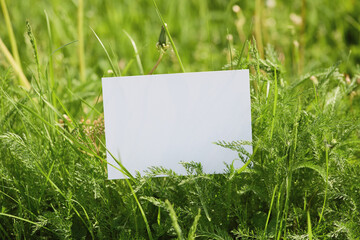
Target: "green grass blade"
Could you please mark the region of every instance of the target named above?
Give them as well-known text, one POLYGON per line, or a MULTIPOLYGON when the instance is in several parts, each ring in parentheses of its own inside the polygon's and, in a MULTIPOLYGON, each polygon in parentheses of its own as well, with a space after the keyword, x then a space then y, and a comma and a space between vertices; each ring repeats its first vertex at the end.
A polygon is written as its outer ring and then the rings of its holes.
POLYGON ((107 50, 101 40, 93 29, 90 26, 90 28, 100 44, 105 52, 106 53, 109 64, 110 64, 113 71, 116 75, 117 76, 121 76, 121 73, 117 71, 117 70, 114 65, 107 50))
POLYGON ((30 90, 31 88, 31 86, 21 67, 17 64, 15 59, 13 57, 0 37, 0 52, 2 52, 5 56, 5 57, 12 67, 18 76, 20 80, 20 85, 24 87, 26 90, 30 90))
POLYGON ((0 226, 0 230, 2 231, 4 235, 2 237, 5 239, 10 239, 10 236, 9 235, 2 225, 1 223, 0 226), (4 236, 5 234, 5 238, 4 236))
POLYGON ((321 221, 323 217, 323 215, 326 205, 327 197, 328 185, 328 181, 329 173, 328 175, 329 169, 329 147, 327 143, 324 144, 326 144, 325 149, 326 166, 326 180, 324 201, 323 204, 319 219, 318 225, 317 229, 320 225, 321 221))
POLYGON ((11 218, 20 220, 37 226, 45 229, 53 233, 55 233, 54 231, 46 227, 41 224, 38 223, 24 218, 9 214, 3 213, 0 212, 0 216, 10 217, 11 218))
POLYGON ((198 214, 197 214, 191 227, 189 232, 188 237, 187 239, 190 240, 194 240, 196 237, 196 231, 199 220, 201 216, 201 211, 202 210, 198 209, 198 214))
POLYGON ((307 222, 308 234, 309 240, 312 240, 313 239, 312 230, 310 215, 310 212, 308 208, 307 213, 307 222))
MULTIPOLYGON (((49 41, 48 58, 49 58, 48 63, 48 68, 47 72, 48 72, 47 76, 49 81, 48 80, 48 85, 49 99, 51 99, 51 102, 55 109, 56 109, 56 99, 54 94, 55 88, 54 71, 53 58, 52 51, 53 53, 52 38, 51 27, 49 18, 47 13, 44 9, 44 11, 46 18, 48 34, 49 41)), ((56 120, 56 113, 54 113, 50 115, 52 117, 51 122, 55 122, 56 120)))
POLYGON ((255 148, 253 153, 243 166, 239 169, 238 168, 237 173, 239 173, 243 172, 252 161, 260 145, 260 140, 259 140, 255 148))
POLYGON ((58 51, 62 49, 67 46, 72 44, 78 42, 78 40, 73 40, 75 41, 72 41, 63 45, 56 49, 50 54, 53 55, 58 51))
POLYGON ((151 240, 153 239, 150 227, 145 213, 140 203, 132 186, 131 185, 130 181, 127 179, 125 179, 125 180, 128 185, 135 200, 138 206, 142 216, 145 223, 149 239, 151 240))
POLYGON ((264 236, 266 235, 268 224, 269 222, 272 209, 275 198, 276 193, 277 189, 277 186, 279 185, 275 185, 275 187, 273 191, 272 197, 269 210, 268 213, 268 214, 265 226, 264 232, 264 236))
POLYGON ((49 60, 48 65, 49 63, 48 72, 48 78, 50 81, 50 85, 49 83, 51 95, 49 99, 52 99, 52 104, 56 109, 56 102, 55 97, 52 92, 54 91, 55 87, 54 73, 53 56, 52 51, 53 53, 52 38, 52 34, 51 29, 50 20, 46 11, 44 11, 46 19, 47 25, 47 29, 49 41, 49 47, 48 54, 49 60))
POLYGON ((175 54, 177 58, 181 68, 182 72, 185 72, 185 70, 181 60, 180 56, 174 43, 170 33, 168 29, 167 25, 164 20, 159 10, 155 0, 153 0, 153 3, 154 5, 159 18, 160 18, 161 21, 163 26, 164 26, 166 33, 169 39, 175 54))
POLYGON ((242 63, 242 59, 244 52, 246 44, 248 40, 245 40, 242 46, 241 51, 239 57, 238 55, 237 65, 236 69, 240 69, 241 63, 242 63))
POLYGON ((38 52, 36 39, 33 33, 32 28, 29 21, 26 21, 27 34, 31 43, 33 50, 34 57, 37 69, 37 78, 38 88, 41 89, 42 87, 40 82, 41 76, 41 69, 38 52))
POLYGON ((232 40, 231 41, 229 31, 227 28, 227 32, 228 48, 229 53, 230 57, 229 55, 230 61, 230 70, 234 69, 233 68, 233 61, 232 46, 231 42, 232 40))
POLYGON ((10 41, 10 43, 15 62, 16 62, 20 69, 22 69, 18 50, 17 45, 16 39, 14 34, 12 25, 10 17, 7 9, 6 2, 5 0, 1 0, 0 2, 5 22, 7 29, 8 34, 10 41))
POLYGON ((183 240, 184 239, 183 236, 182 231, 178 223, 177 217, 172 205, 171 204, 167 199, 165 202, 165 203, 169 212, 170 217, 172 221, 172 225, 174 228, 177 234, 179 240, 183 240))
POLYGON ((138 52, 136 44, 132 37, 124 30, 123 31, 129 39, 133 47, 135 54, 139 70, 140 74, 143 75, 144 75, 144 72, 140 57, 139 52, 138 52))
POLYGON ((83 83, 86 79, 85 66, 85 61, 84 44, 83 21, 84 23, 84 0, 79 0, 78 2, 77 21, 77 31, 79 46, 78 51, 79 61, 79 65, 80 79, 83 83))
POLYGON ((272 140, 273 132, 275 124, 276 116, 276 110, 278 95, 277 77, 277 72, 275 67, 274 69, 274 79, 275 83, 274 90, 274 101, 272 117, 272 121, 270 135, 270 141, 272 140))

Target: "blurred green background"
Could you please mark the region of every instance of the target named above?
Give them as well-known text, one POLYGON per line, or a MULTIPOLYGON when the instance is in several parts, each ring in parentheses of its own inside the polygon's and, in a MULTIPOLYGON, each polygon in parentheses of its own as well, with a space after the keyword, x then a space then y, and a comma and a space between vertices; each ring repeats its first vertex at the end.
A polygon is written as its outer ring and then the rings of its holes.
MULTIPOLYGON (((360 60, 360 4, 355 0, 330 1, 322 0, 283 1, 275 0, 235 1, 213 0, 187 0, 185 1, 157 1, 160 10, 169 28, 184 64, 186 71, 198 71, 217 70, 227 63, 224 57, 228 51, 227 33, 233 35, 233 47, 240 52, 243 41, 251 34, 258 38, 256 31, 257 24, 260 24, 261 39, 257 39, 259 45, 273 44, 278 51, 291 74, 299 72, 298 65, 303 70, 329 66, 340 60, 343 62, 342 67, 345 72, 354 73, 360 60), (258 16, 260 23, 255 23, 258 16), (238 5, 240 10, 233 6, 238 5), (236 14, 234 10, 241 11, 236 14)), ((105 1, 89 0, 84 2, 84 22, 83 27, 85 43, 86 67, 86 74, 88 81, 96 80, 106 72, 109 67, 106 61, 106 56, 90 29, 92 27, 108 48, 112 47, 122 69, 134 58, 134 52, 130 42, 122 30, 127 31, 137 44, 145 71, 149 71, 156 61, 158 53, 155 47, 160 30, 161 24, 154 7, 152 1, 109 0, 105 1)), ((40 0, 18 1, 20 0, 6 1, 20 52, 21 59, 24 65, 33 61, 32 52, 25 40, 24 35, 26 31, 25 20, 29 20, 37 40, 39 51, 46 56, 48 49, 48 35, 44 10, 48 13, 52 29, 54 49, 77 39, 77 1, 40 0)), ((63 73, 72 78, 78 78, 73 66, 77 64, 78 59, 76 54, 77 42, 66 47, 54 55, 59 79, 65 77, 63 73)), ((158 73, 176 72, 180 71, 175 59, 171 55, 159 66, 158 73)), ((1 15, 1 37, 9 47, 8 37, 4 22, 3 15, 1 15)), ((135 61, 127 70, 127 75, 139 74, 135 61)), ((1 65, 5 64, 2 58, 1 65)))

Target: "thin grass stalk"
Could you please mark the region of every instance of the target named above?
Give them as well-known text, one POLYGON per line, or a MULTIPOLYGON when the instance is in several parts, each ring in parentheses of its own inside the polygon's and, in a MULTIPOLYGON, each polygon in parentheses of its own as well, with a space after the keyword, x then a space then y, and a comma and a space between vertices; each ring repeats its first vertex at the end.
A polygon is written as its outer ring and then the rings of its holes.
POLYGON ((10 239, 10 237, 8 233, 7 234, 7 230, 6 232, 2 225, 1 223, 0 225, 0 229, 3 233, 5 235, 2 235, 3 239, 10 239), (7 237, 4 237, 5 236, 7 237))
MULTIPOLYGON (((253 41, 252 46, 250 45, 252 50, 252 54, 256 61, 256 70, 255 68, 256 73, 256 77, 254 83, 254 88, 256 95, 260 102, 260 99, 258 98, 259 92, 260 78, 260 58, 258 50, 256 46, 257 44, 257 42, 255 38, 253 38, 253 41)), ((248 62, 249 60, 249 54, 248 56, 248 62)))
POLYGON ((129 39, 133 47, 135 54, 136 59, 140 74, 143 75, 144 75, 144 72, 140 57, 139 52, 138 52, 136 44, 132 37, 124 30, 123 31, 129 39))
POLYGON ((92 239, 94 239, 93 228, 92 223, 86 210, 84 206, 79 202, 74 199, 71 199, 71 201, 76 203, 80 206, 84 213, 87 221, 88 221, 89 228, 88 229, 92 237, 92 239))
POLYGON ((90 28, 100 44, 105 52, 109 63, 110 64, 112 69, 116 76, 121 76, 121 72, 116 69, 107 50, 101 40, 93 29, 90 26, 90 28))
POLYGON ((77 30, 79 45, 78 49, 79 63, 80 79, 83 83, 86 79, 85 72, 85 63, 84 44, 84 35, 83 31, 84 11, 84 2, 83 0, 79 0, 78 3, 77 22, 78 20, 77 30))
POLYGON ((274 78, 275 82, 274 91, 274 103, 273 108, 272 121, 270 135, 270 142, 272 139, 273 133, 275 122, 276 110, 278 95, 277 77, 277 72, 275 67, 274 70, 274 78))
MULTIPOLYGON (((42 76, 41 72, 42 72, 40 64, 38 51, 37 46, 37 42, 32 30, 31 26, 29 21, 26 21, 27 33, 28 36, 32 46, 37 69, 37 78, 35 77, 36 82, 38 86, 39 92, 38 94, 40 102, 43 105, 40 105, 40 113, 42 116, 48 113, 49 112, 43 112, 45 111, 44 104, 46 101, 41 101, 44 100, 43 96, 43 92, 44 90, 42 84, 42 76)), ((46 124, 44 124, 44 128, 47 135, 48 135, 48 139, 50 139, 51 144, 52 142, 50 135, 50 132, 46 124)), ((34 89, 37 93, 37 89, 34 88, 34 89)))
POLYGON ((79 41, 77 40, 73 40, 75 41, 72 41, 63 45, 56 49, 51 53, 52 55, 56 53, 58 51, 69 45, 73 44, 74 43, 79 41))
POLYGON ((312 240, 313 239, 312 228, 311 223, 310 212, 308 208, 307 213, 307 220, 308 234, 309 240, 312 240))
MULTIPOLYGON (((49 99, 51 99, 51 102, 55 109, 56 107, 56 99, 54 91, 55 91, 54 69, 53 62, 53 56, 52 54, 53 50, 52 41, 52 37, 50 21, 48 15, 46 11, 44 11, 46 18, 49 44, 48 53, 49 60, 48 65, 48 72, 47 70, 49 82, 48 83, 49 95, 49 99)), ((52 123, 56 121, 56 114, 55 111, 51 116, 52 123)))
POLYGON ((135 230, 136 236, 139 236, 139 229, 137 217, 137 210, 136 212, 137 207, 136 202, 134 203, 135 202, 130 203, 132 204, 132 213, 134 220, 135 230))
POLYGON ((300 225, 299 216, 295 207, 294 205, 293 207, 293 211, 294 211, 297 224, 297 228, 300 229, 301 228, 300 225))
POLYGON ((280 234, 278 235, 278 239, 280 239, 282 228, 283 222, 285 223, 284 226, 284 236, 286 239, 286 221, 289 209, 290 202, 289 204, 289 202, 291 190, 293 166, 295 157, 295 153, 297 146, 297 142, 298 128, 299 124, 298 121, 300 117, 301 108, 300 101, 299 99, 298 104, 298 110, 294 125, 295 130, 294 133, 294 146, 291 150, 290 148, 291 154, 288 155, 289 159, 287 174, 285 182, 286 184, 286 194, 285 199, 284 210, 282 218, 280 222, 280 226, 279 230, 280 234))
POLYGON ((20 66, 16 63, 16 61, 11 54, 5 45, 0 36, 0 50, 5 56, 7 60, 10 64, 18 76, 20 80, 20 85, 24 87, 26 90, 30 90, 31 88, 31 86, 23 71, 20 66))
POLYGON ((133 188, 132 187, 130 182, 129 179, 125 178, 126 182, 128 185, 135 200, 138 206, 142 216, 145 223, 149 239, 151 240, 153 239, 150 227, 148 222, 147 219, 146 215, 139 201, 133 188))
POLYGON ((255 5, 255 36, 257 40, 257 46, 259 50, 260 56, 262 59, 264 56, 264 49, 262 39, 262 28, 261 24, 262 14, 262 1, 260 0, 256 0, 255 5))
POLYGON ((153 3, 155 7, 157 13, 165 29, 167 35, 169 39, 175 54, 178 60, 180 67, 183 73, 185 70, 181 60, 180 56, 174 43, 170 33, 168 29, 167 25, 164 20, 159 10, 155 0, 153 0, 153 3))
POLYGON ((317 94, 316 85, 313 81, 314 94, 316 106, 318 106, 318 99, 317 94))
POLYGON ((232 184, 232 179, 235 174, 235 170, 232 163, 230 170, 230 175, 226 182, 226 195, 227 193, 226 202, 226 212, 227 212, 226 216, 227 224, 229 224, 230 220, 230 214, 232 210, 231 201, 232 200, 231 196, 232 184))
MULTIPOLYGON (((297 148, 298 123, 300 116, 301 109, 300 98, 298 101, 298 110, 294 125, 295 130, 294 133, 294 146, 291 150, 290 148, 291 153, 289 156, 288 171, 286 179, 286 195, 284 209, 283 216, 280 223, 280 227, 279 231, 281 231, 283 222, 285 222, 284 227, 284 236, 286 239, 286 221, 288 213, 289 206, 290 192, 291 194, 292 178, 293 166, 295 157, 295 153, 297 148)), ((280 237, 280 233, 278 237, 280 237)))
POLYGON ((232 57, 233 59, 232 48, 232 44, 231 40, 232 36, 229 34, 229 30, 227 28, 227 34, 228 46, 229 56, 230 70, 234 69, 233 68, 233 63, 232 59, 233 61, 232 57))
POLYGON ((152 68, 148 74, 149 75, 153 74, 154 70, 155 71, 162 60, 164 53, 163 51, 160 51, 160 54, 158 59, 156 63, 153 68, 152 68))
MULTIPOLYGON (((73 96, 75 96, 84 104, 88 107, 92 108, 91 109, 90 114, 93 110, 97 115, 101 115, 103 113, 101 112, 95 108, 95 106, 99 101, 99 99, 101 95, 101 90, 100 90, 98 95, 97 100, 94 105, 94 106, 88 103, 85 99, 80 96, 76 96, 77 95, 69 89, 67 89, 67 92, 71 94, 73 96)), ((55 95, 56 97, 56 94, 55 95)))
POLYGON ((158 209, 157 222, 157 223, 160 227, 161 224, 161 208, 159 205, 158 209))
POLYGON ((329 147, 327 143, 326 142, 325 150, 326 166, 326 178, 325 193, 324 200, 322 208, 319 219, 318 225, 317 229, 320 225, 321 221, 323 217, 323 215, 325 208, 327 199, 328 183, 328 179, 329 173, 328 175, 329 167, 329 158, 328 160, 329 153, 329 147))
POLYGON ((6 2, 5 0, 1 0, 1 6, 4 17, 5 23, 6 25, 9 38, 13 56, 15 61, 22 70, 22 68, 18 50, 15 36, 13 30, 11 20, 7 9, 6 2))
POLYGON ((243 55, 247 44, 248 42, 247 61, 249 60, 250 41, 249 41, 251 34, 251 30, 253 26, 253 21, 251 21, 250 28, 250 30, 245 41, 244 42, 238 58, 237 67, 237 69, 239 69, 243 61, 242 60, 243 55))
POLYGON ((48 15, 46 11, 44 11, 45 13, 46 18, 49 44, 48 57, 49 57, 48 70, 48 77, 50 81, 50 85, 49 83, 51 94, 50 99, 52 99, 52 104, 56 109, 56 99, 53 92, 55 88, 54 72, 53 57, 53 52, 52 37, 50 21, 48 15))
POLYGON ((256 153, 260 145, 260 141, 261 143, 260 139, 257 143, 257 145, 256 145, 252 155, 250 157, 246 162, 241 168, 237 170, 238 175, 239 174, 244 171, 247 167, 252 161, 255 156, 256 153))
POLYGON ((42 92, 41 77, 41 69, 40 64, 37 47, 36 39, 34 35, 29 21, 26 21, 27 34, 28 36, 33 49, 33 52, 36 65, 37 71, 37 77, 35 77, 40 92, 42 92))
POLYGON ((288 169, 289 173, 290 171, 290 176, 287 176, 285 180, 285 185, 286 189, 285 198, 284 208, 280 222, 277 239, 279 240, 282 235, 283 223, 285 222, 284 232, 284 236, 286 240, 286 221, 288 209, 289 203, 289 198, 291 187, 292 175, 290 170, 288 169))
POLYGON ((302 23, 301 21, 300 39, 300 59, 299 68, 299 72, 302 73, 304 68, 305 54, 305 50, 306 24, 306 0, 302 0, 301 11, 302 23))
MULTIPOLYGON (((51 165, 47 175, 46 174, 46 179, 49 179, 51 174, 53 170, 54 164, 55 166, 55 161, 53 161, 53 163, 51 165)), ((42 193, 40 198, 39 199, 39 204, 40 204, 42 196, 45 192, 46 190, 44 189, 43 193, 42 193)), ((49 180, 46 180, 45 185, 47 185, 48 181, 49 180)))
POLYGON ((279 227, 280 218, 281 210, 281 202, 282 190, 284 185, 284 181, 281 185, 279 190, 278 193, 276 207, 277 211, 276 222, 276 228, 275 233, 277 237, 276 238, 276 239, 280 239, 281 233, 281 229, 279 230, 278 231, 279 227))
POLYGON ((242 63, 242 59, 244 52, 245 47, 248 40, 245 40, 242 46, 240 54, 238 58, 237 65, 236 69, 240 69, 242 63))
MULTIPOLYGON (((113 58, 116 64, 115 64, 117 68, 118 72, 118 73, 122 74, 121 73, 120 67, 118 63, 119 61, 114 51, 114 50, 111 45, 109 45, 111 52, 113 58)), ((133 59, 129 60, 132 61, 133 61, 133 59)), ((132 64, 127 63, 130 65, 132 64)))
POLYGON ((47 230, 55 234, 56 233, 52 230, 46 227, 39 223, 35 222, 32 221, 24 218, 9 214, 0 212, 0 216, 10 217, 11 218, 23 221, 42 228, 47 230))
POLYGON ((264 237, 266 234, 268 225, 272 209, 275 198, 276 193, 278 185, 275 185, 273 192, 271 201, 270 206, 268 213, 268 214, 264 230, 264 237))

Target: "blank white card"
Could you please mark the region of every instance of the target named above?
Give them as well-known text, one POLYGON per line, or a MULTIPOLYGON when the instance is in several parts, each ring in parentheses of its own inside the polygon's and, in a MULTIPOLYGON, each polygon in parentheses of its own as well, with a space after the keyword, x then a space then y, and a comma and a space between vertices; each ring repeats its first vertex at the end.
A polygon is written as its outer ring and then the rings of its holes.
MULTIPOLYGON (((221 141, 234 141, 241 140, 252 141, 249 70, 234 70, 230 71, 203 72, 122 77, 102 78, 105 125, 108 168, 108 179, 126 178, 121 172, 110 165, 118 166, 112 155, 133 175, 138 171, 142 174, 151 166, 161 166, 172 170, 179 174, 187 174, 180 162, 200 162, 205 173, 222 173, 226 167, 224 163, 230 164, 234 162, 234 167, 240 167, 244 164, 239 160, 237 152, 217 146, 214 142, 221 141)), ((252 146, 245 146, 246 151, 252 153, 252 146)))

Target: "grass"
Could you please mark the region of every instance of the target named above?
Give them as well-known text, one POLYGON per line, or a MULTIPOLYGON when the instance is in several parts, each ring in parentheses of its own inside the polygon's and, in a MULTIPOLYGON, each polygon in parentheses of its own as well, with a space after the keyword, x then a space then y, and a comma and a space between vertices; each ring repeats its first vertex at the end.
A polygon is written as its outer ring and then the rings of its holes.
POLYGON ((359 8, 352 0, 336 1, 331 6, 320 0, 295 2, 271 1, 152 1, 128 1, 84 2, 36 1, 36 8, 33 1, 1 1, 4 30, 0 34, 0 239, 263 239, 358 239, 360 219, 360 78, 359 59, 360 53, 359 8), (163 25, 171 45, 157 66, 156 73, 229 69, 250 69, 253 142, 217 142, 218 145, 237 151, 244 166, 236 170, 232 165, 224 166, 224 174, 205 175, 197 162, 182 163, 189 176, 179 176, 170 169, 159 167, 150 168, 145 176, 131 176, 126 180, 107 180, 100 77, 105 76, 144 74, 152 70, 160 54, 155 43, 163 25), (243 158, 245 144, 253 144, 254 152, 248 160, 243 158), (17 58, 14 43, 19 51, 19 62, 17 58), (155 178, 156 174, 169 176, 155 178), (251 23, 255 15, 254 30, 251 23))

